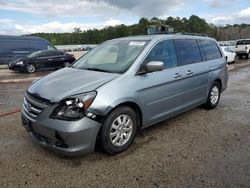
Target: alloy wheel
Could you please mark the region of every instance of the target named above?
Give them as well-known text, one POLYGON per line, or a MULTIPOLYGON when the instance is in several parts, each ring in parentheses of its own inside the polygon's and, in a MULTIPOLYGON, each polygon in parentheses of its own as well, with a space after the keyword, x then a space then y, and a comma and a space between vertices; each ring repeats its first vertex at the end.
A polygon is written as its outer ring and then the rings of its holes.
POLYGON ((110 133, 110 140, 113 145, 119 147, 125 145, 129 140, 132 134, 134 124, 133 126, 133 122, 132 119, 129 115, 123 114, 121 115, 119 115, 113 122, 111 126, 110 133))

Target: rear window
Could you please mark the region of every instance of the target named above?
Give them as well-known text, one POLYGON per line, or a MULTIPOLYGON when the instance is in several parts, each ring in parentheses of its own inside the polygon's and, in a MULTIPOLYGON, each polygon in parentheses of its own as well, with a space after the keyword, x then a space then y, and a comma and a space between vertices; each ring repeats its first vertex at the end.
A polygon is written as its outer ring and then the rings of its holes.
POLYGON ((201 44, 203 48, 206 61, 207 60, 211 60, 218 59, 222 57, 222 55, 217 44, 216 43, 216 42, 209 40, 201 40, 201 44))
POLYGON ((201 56, 199 48, 196 40, 192 39, 176 39, 175 42, 176 50, 178 54, 179 60, 181 65, 185 65, 194 63, 201 62, 201 56))

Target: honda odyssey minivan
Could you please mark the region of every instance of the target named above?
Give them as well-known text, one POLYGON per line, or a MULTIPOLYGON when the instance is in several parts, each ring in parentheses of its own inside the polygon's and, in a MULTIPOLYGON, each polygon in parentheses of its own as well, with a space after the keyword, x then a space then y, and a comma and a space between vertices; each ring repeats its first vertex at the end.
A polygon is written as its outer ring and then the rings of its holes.
POLYGON ((22 123, 31 137, 38 143, 63 154, 69 156, 86 154, 94 150, 97 140, 107 154, 117 154, 127 149, 135 137, 137 130, 145 128, 190 109, 202 105, 209 109, 215 108, 219 101, 221 93, 227 88, 228 76, 226 60, 220 48, 215 40, 207 37, 176 34, 174 35, 153 35, 128 37, 111 40, 103 43, 78 60, 71 66, 57 71, 35 81, 28 88, 25 94, 22 110, 22 123))

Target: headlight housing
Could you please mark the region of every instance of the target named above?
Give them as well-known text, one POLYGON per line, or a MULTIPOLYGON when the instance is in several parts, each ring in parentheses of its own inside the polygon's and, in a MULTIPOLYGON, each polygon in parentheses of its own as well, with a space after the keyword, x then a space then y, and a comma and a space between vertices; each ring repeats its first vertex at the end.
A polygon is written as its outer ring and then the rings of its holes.
POLYGON ((86 113, 86 111, 95 99, 97 93, 94 91, 92 92, 91 92, 83 94, 70 97, 63 100, 59 103, 59 104, 54 110, 50 116, 50 118, 55 119, 57 119, 69 121, 75 121, 80 119, 84 117, 86 113))
POLYGON ((15 63, 17 64, 15 65, 23 65, 23 61, 19 61, 15 63))

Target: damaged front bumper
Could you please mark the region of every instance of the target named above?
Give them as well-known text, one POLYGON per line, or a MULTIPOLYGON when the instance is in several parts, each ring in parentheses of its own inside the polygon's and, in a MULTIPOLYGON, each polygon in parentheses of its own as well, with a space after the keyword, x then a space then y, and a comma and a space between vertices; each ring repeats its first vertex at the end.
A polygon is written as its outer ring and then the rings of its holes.
MULTIPOLYGON (((83 155, 94 151, 95 147, 96 139, 101 125, 100 123, 86 117, 83 118, 77 121, 65 121, 54 119, 49 118, 49 115, 53 109, 53 106, 48 107, 41 112, 36 118, 32 117, 32 110, 36 111, 31 107, 30 113, 25 106, 24 102, 21 115, 22 117, 22 123, 31 137, 38 143, 64 155, 69 156, 74 156, 83 155)), ((38 111, 38 109, 35 110, 38 111)))

